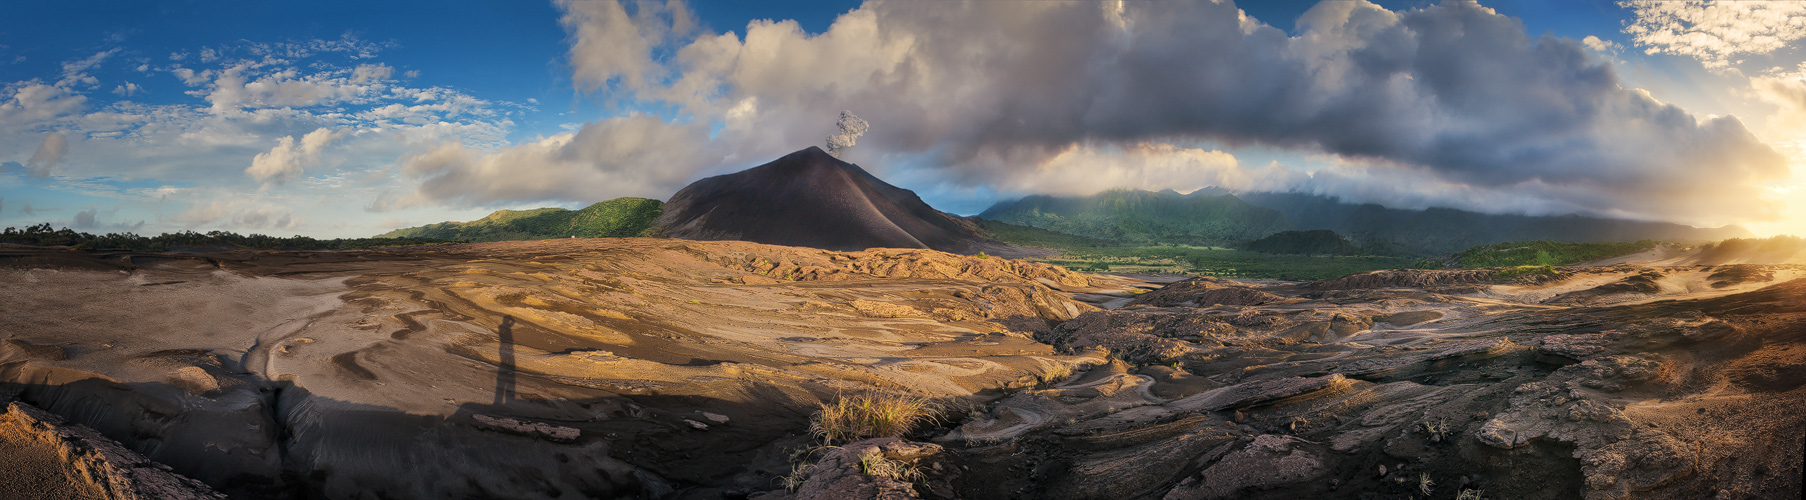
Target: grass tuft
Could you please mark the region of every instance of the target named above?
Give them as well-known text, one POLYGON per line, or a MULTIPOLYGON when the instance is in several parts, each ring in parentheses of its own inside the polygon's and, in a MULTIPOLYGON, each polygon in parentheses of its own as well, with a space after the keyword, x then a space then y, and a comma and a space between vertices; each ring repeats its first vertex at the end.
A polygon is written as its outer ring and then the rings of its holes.
POLYGON ((860 455, 859 469, 861 473, 868 476, 885 477, 906 482, 915 482, 923 477, 919 467, 884 457, 878 448, 866 448, 860 455))
POLYGON ((801 463, 793 464, 789 475, 778 477, 787 491, 794 492, 806 482, 808 474, 814 467, 814 463, 801 463))
POLYGON ((832 401, 822 403, 811 421, 811 432, 825 444, 844 443, 870 438, 883 437, 901 437, 914 429, 917 425, 933 418, 935 406, 929 399, 902 394, 873 392, 849 396, 843 395, 832 401))

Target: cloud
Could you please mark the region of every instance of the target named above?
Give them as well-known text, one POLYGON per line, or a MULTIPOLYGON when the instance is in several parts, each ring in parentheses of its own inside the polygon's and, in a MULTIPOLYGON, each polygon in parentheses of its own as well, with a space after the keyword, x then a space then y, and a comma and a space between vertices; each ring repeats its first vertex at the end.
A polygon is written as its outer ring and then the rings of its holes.
POLYGON ((689 34, 695 27, 694 16, 681 0, 670 0, 663 4, 653 1, 636 2, 632 13, 619 2, 611 0, 556 0, 556 4, 566 12, 559 20, 572 37, 570 53, 576 82, 593 91, 614 81, 630 89, 644 89, 662 76, 664 69, 654 58, 654 50, 663 46, 675 37, 689 34))
POLYGON ((377 80, 385 80, 390 78, 394 72, 393 68, 382 64, 361 64, 354 68, 352 74, 351 82, 358 84, 366 83, 377 80))
MULTIPOLYGON (((358 82, 351 77, 328 73, 303 75, 297 68, 284 68, 270 73, 258 74, 258 65, 246 62, 235 65, 218 72, 206 97, 215 113, 225 113, 247 108, 307 107, 365 100, 380 91, 382 87, 368 79, 358 82)), ((365 69, 364 76, 381 71, 365 69)))
POLYGON ((6 87, 13 92, 10 98, 0 102, 0 131, 23 128, 75 112, 83 107, 86 102, 86 97, 72 92, 65 88, 42 84, 35 81, 31 81, 6 87))
POLYGON ((1303 174, 1275 165, 1257 168, 1242 167, 1234 155, 1222 151, 1182 147, 1164 143, 1144 142, 1127 145, 1101 144, 1076 144, 1036 166, 1032 174, 1010 177, 997 183, 997 187, 1010 191, 1060 195, 1088 195, 1105 188, 1127 188, 1152 190, 1173 189, 1182 193, 1213 186, 1236 190, 1284 190, 1296 187, 1305 180, 1303 174))
POLYGON ((46 135, 27 164, 32 167, 31 175, 38 177, 47 177, 68 151, 67 139, 60 133, 52 132, 46 135))
POLYGON ((192 227, 215 226, 225 225, 239 228, 268 230, 273 229, 293 229, 302 225, 302 220, 296 216, 293 210, 274 204, 257 202, 235 198, 222 200, 216 199, 203 203, 197 203, 174 217, 176 222, 192 227))
POLYGON ((1722 221, 1772 217, 1775 205, 1761 200, 1756 184, 1787 173, 1782 157, 1756 139, 1735 117, 1698 117, 1624 86, 1610 65, 1578 40, 1528 35, 1520 22, 1466 0, 1395 13, 1368 2, 1322 2, 1299 18, 1296 35, 1262 24, 1226 2, 870 2, 839 17, 825 33, 807 34, 794 21, 752 21, 741 34, 700 34, 664 52, 658 35, 677 31, 673 18, 627 14, 618 3, 561 3, 573 42, 571 63, 578 80, 592 86, 611 81, 641 99, 672 104, 687 118, 721 126, 706 148, 758 156, 762 148, 797 149, 835 131, 819 117, 848 109, 881 126, 860 139, 868 155, 913 156, 967 185, 1034 185, 1031 176, 1076 147, 1133 150, 1142 144, 1201 141, 1323 153, 1370 164, 1369 177, 1385 172, 1432 178, 1450 194, 1537 192, 1548 208, 1646 218, 1722 221))
POLYGON ((369 209, 379 211, 433 204, 465 206, 527 201, 592 201, 624 196, 663 198, 688 181, 694 171, 722 160, 710 149, 706 124, 671 124, 651 116, 632 116, 587 123, 575 132, 560 134, 532 142, 487 152, 474 150, 459 143, 447 143, 404 159, 402 173, 421 182, 417 190, 373 203, 369 209))
POLYGON ((305 168, 318 163, 322 152, 331 142, 346 134, 342 131, 335 131, 325 128, 318 128, 302 137, 298 143, 293 136, 285 136, 279 139, 278 145, 266 152, 257 154, 253 159, 251 165, 245 169, 245 173, 260 182, 280 184, 301 175, 305 168))
POLYGON ((1628 0, 1618 4, 1631 10, 1633 18, 1624 28, 1624 32, 1631 35, 1634 43, 1645 47, 1648 54, 1674 54, 1697 59, 1710 69, 1724 69, 1741 61, 1740 56, 1768 54, 1806 36, 1806 3, 1793 2, 1739 1, 1712 0, 1683 2, 1660 0, 1628 0))
POLYGON ((119 52, 119 47, 97 53, 85 59, 67 62, 62 65, 62 77, 56 85, 63 87, 69 87, 79 83, 90 85, 98 84, 98 79, 88 75, 87 71, 96 67, 107 58, 119 52))
POLYGON ((143 88, 132 82, 126 82, 118 86, 111 92, 115 94, 130 97, 143 89, 143 88))
POLYGON ((1603 53, 1616 53, 1622 46, 1614 41, 1602 39, 1596 36, 1589 35, 1581 40, 1582 44, 1595 51, 1603 53))
POLYGON ((90 210, 78 211, 74 216, 71 224, 71 228, 78 230, 92 229, 96 224, 95 218, 97 211, 96 209, 88 209, 90 210))

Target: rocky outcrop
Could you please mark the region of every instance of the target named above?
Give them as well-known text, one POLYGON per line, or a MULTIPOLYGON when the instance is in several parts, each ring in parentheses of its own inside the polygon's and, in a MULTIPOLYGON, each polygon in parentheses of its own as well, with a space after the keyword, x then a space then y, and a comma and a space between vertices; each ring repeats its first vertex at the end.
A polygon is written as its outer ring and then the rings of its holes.
POLYGON ((1426 289, 1460 285, 1486 284, 1492 282, 1498 273, 1496 269, 1428 270, 1414 269, 1398 269, 1363 272, 1311 283, 1312 288, 1322 290, 1345 290, 1387 288, 1422 288, 1426 289))
POLYGON ((1209 277, 1198 277, 1174 283, 1135 298, 1129 305, 1205 307, 1220 305, 1251 306, 1286 303, 1294 301, 1281 296, 1245 286, 1241 286, 1232 281, 1209 277))
POLYGON ((1291 436, 1264 434, 1251 438, 1246 446, 1222 458, 1195 477, 1188 478, 1164 496, 1163 500, 1211 500, 1243 497, 1242 493, 1249 490, 1265 489, 1285 484, 1312 481, 1328 472, 1325 462, 1311 444, 1304 440, 1291 436))
POLYGON ((909 500, 922 498, 912 482, 922 480, 925 467, 936 467, 928 461, 943 451, 939 445, 906 441, 895 438, 874 438, 847 444, 831 451, 804 472, 807 478, 796 492, 787 498, 794 500, 841 500, 846 499, 909 500))

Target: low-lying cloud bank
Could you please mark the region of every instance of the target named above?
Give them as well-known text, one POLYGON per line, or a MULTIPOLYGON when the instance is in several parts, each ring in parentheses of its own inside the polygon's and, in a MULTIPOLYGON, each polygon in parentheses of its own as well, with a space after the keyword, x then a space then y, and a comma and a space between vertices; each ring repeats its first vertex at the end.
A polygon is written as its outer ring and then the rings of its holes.
POLYGON ((1510 210, 1718 223, 1773 218, 1777 206, 1762 196, 1760 183, 1787 176, 1786 161, 1731 116, 1700 117, 1623 84, 1608 62, 1574 39, 1529 36, 1521 22, 1465 0, 1396 13, 1365 1, 1321 3, 1302 15, 1293 34, 1245 16, 1231 2, 870 2, 841 16, 826 33, 808 34, 792 21, 753 21, 742 33, 699 30, 683 3, 622 5, 614 1, 561 0, 576 84, 677 110, 674 120, 637 116, 607 119, 538 142, 480 153, 449 146, 411 158, 405 170, 423 182, 409 203, 586 200, 622 195, 660 196, 703 173, 750 165, 836 134, 834 116, 847 109, 872 123, 848 159, 877 159, 938 169, 955 183, 1019 191, 1068 192, 1109 187, 1178 188, 1300 189, 1359 197, 1416 197, 1416 201, 1498 212, 1481 200, 1516 200, 1510 210), (1262 146, 1319 154, 1349 166, 1309 175, 1286 167, 1241 164, 1229 153, 1183 146, 1203 143, 1262 146))

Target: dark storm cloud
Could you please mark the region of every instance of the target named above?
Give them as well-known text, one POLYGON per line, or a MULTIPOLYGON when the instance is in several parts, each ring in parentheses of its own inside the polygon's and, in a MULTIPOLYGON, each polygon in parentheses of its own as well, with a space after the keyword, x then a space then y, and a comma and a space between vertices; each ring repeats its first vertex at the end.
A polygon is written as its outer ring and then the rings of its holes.
MULTIPOLYGON (((719 157, 757 158, 815 143, 834 131, 826 118, 848 109, 874 123, 855 156, 926 155, 961 183, 1032 186, 1051 161, 1075 150, 1151 150, 1138 144, 1207 140, 1230 144, 1257 144, 1336 155, 1373 174, 1340 172, 1331 189, 1419 176, 1418 189, 1441 190, 1444 198, 1491 197, 1542 200, 1544 208, 1649 218, 1761 219, 1775 208, 1759 198, 1759 182, 1786 175, 1785 161, 1732 117, 1701 118, 1624 85, 1608 64, 1572 39, 1528 36, 1522 23, 1472 2, 1458 1, 1396 13, 1366 2, 1324 2, 1302 16, 1292 34, 1247 17, 1228 2, 872 2, 841 17, 825 34, 807 34, 791 22, 755 21, 739 32, 675 41, 661 35, 637 44, 587 44, 585 36, 622 35, 623 31, 573 29, 572 63, 578 75, 598 75, 643 99, 673 103, 690 116, 722 125, 706 148, 731 153, 719 157), (629 77, 645 69, 610 66, 647 59, 669 69, 670 79, 655 83, 629 77), (668 57, 645 59, 610 52, 667 44, 668 57)), ((696 163, 671 166, 696 172, 720 166, 701 155, 696 163)), ((640 33, 672 33, 673 29, 640 27, 640 33)), ((587 20, 566 18, 567 26, 586 27, 587 20)), ((585 158, 588 163, 611 164, 611 158, 585 158)))

